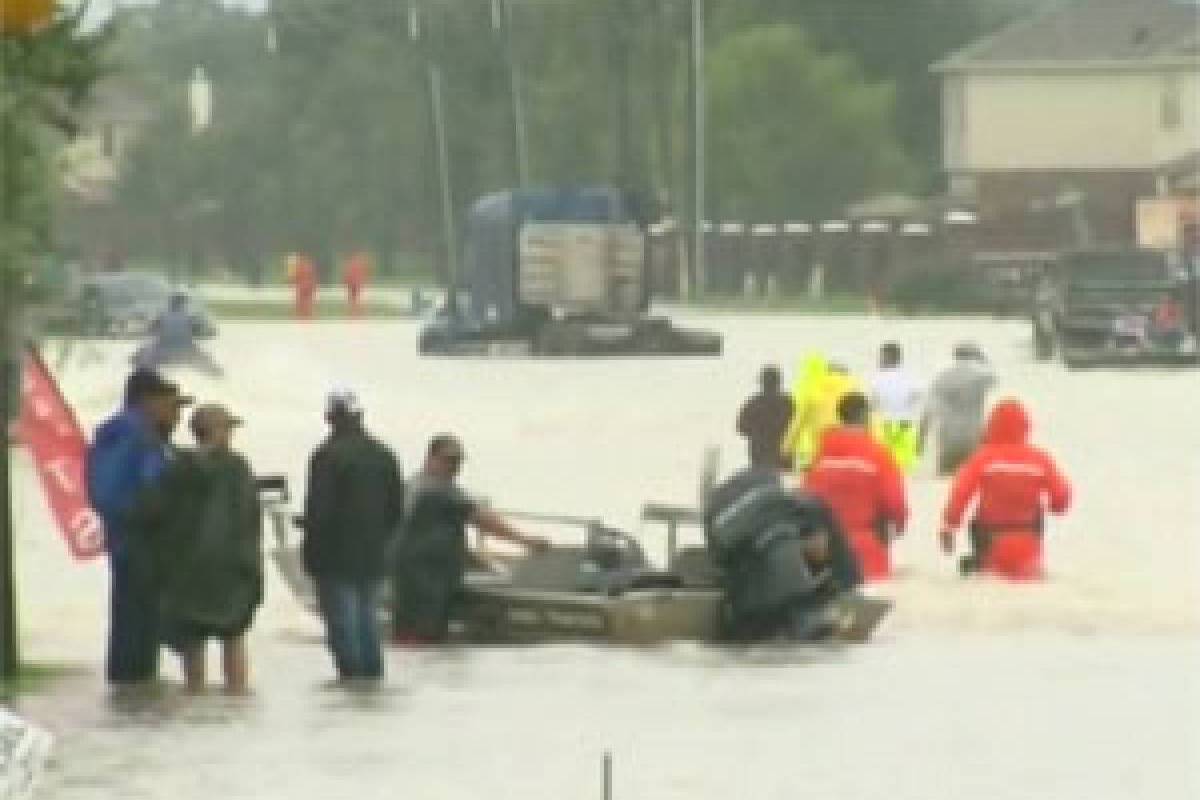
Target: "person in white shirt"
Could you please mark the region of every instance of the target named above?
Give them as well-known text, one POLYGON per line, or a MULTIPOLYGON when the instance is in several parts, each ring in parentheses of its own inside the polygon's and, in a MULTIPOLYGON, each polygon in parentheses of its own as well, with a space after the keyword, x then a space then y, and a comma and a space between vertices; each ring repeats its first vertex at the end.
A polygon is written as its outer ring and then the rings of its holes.
POLYGON ((924 393, 920 384, 903 366, 903 350, 897 342, 886 342, 880 349, 879 370, 872 378, 870 386, 871 404, 877 416, 877 430, 883 442, 900 468, 907 472, 916 464, 920 455, 920 424, 923 413, 924 393))

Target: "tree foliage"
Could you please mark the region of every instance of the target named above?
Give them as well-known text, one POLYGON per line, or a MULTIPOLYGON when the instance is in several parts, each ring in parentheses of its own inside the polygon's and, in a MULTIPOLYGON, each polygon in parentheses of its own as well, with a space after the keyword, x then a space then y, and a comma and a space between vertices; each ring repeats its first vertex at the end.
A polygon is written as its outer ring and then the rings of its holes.
POLYGON ((750 27, 727 37, 712 55, 708 65, 712 139, 709 151, 715 207, 724 215, 746 219, 783 219, 795 215, 807 219, 836 213, 853 200, 875 191, 910 188, 915 170, 890 131, 894 110, 894 92, 889 84, 868 84, 853 61, 844 55, 820 55, 802 29, 790 24, 750 27))
POLYGON ((0 35, 0 262, 7 268, 24 266, 31 254, 50 248, 52 199, 55 180, 51 159, 56 146, 77 132, 77 113, 105 69, 104 49, 111 35, 107 28, 82 34, 79 23, 86 8, 81 7, 72 12, 62 12, 48 27, 27 35, 0 35))
MULTIPOLYGON (((120 44, 125 73, 147 99, 155 117, 130 156, 119 195, 120 208, 143 248, 170 261, 208 257, 245 270, 288 250, 305 249, 327 270, 338 253, 366 246, 385 264, 415 253, 425 260, 438 254, 439 208, 428 68, 436 64, 443 76, 453 207, 460 214, 478 195, 518 184, 513 108, 524 110, 531 178, 535 185, 611 183, 652 198, 664 212, 682 215, 688 192, 687 101, 691 0, 416 0, 421 36, 410 38, 408 3, 389 0, 290 0, 272 3, 269 17, 228 8, 214 0, 161 0, 156 6, 127 10, 120 44), (214 126, 200 137, 189 133, 185 86, 195 66, 204 65, 214 85, 214 126), (270 26, 278 48, 265 47, 270 26)), ((940 113, 930 63, 995 26, 1024 0, 709 0, 709 156, 714 214, 784 217, 831 213, 868 191, 933 189, 937 181, 940 113)))

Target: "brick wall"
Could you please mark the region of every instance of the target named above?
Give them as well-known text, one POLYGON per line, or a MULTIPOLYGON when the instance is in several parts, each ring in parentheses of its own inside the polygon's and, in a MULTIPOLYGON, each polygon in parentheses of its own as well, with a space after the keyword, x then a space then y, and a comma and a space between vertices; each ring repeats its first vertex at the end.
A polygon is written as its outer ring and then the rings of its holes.
POLYGON ((1155 194, 1155 175, 1148 171, 1104 171, 1054 172, 1023 171, 979 174, 974 181, 979 225, 977 237, 980 249, 1007 250, 1052 249, 1075 245, 1075 236, 1070 210, 1055 208, 1054 201, 1059 194, 1069 189, 1079 190, 1086 195, 1085 206, 1095 243, 1131 247, 1136 240, 1135 211, 1137 198, 1155 194))

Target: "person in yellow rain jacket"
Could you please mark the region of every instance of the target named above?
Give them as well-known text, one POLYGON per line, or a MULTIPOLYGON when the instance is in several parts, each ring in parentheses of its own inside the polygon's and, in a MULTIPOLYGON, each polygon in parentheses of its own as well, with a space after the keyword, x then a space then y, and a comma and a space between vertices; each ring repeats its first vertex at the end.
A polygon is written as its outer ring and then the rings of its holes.
POLYGON ((805 471, 815 458, 824 433, 839 424, 837 412, 838 404, 843 396, 852 391, 862 391, 859 381, 849 374, 845 367, 831 362, 822 356, 813 353, 801 361, 793 387, 794 414, 781 446, 783 454, 796 471, 805 471))
POLYGON ((791 392, 793 411, 791 421, 781 443, 781 451, 785 462, 798 469, 805 467, 813 459, 815 447, 812 426, 816 387, 827 376, 829 367, 827 359, 817 354, 809 354, 800 360, 797 366, 791 392))

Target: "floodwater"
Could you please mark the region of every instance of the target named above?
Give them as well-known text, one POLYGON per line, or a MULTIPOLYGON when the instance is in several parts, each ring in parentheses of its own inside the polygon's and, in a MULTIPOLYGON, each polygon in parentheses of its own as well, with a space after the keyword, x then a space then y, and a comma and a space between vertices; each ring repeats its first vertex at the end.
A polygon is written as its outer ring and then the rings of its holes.
MULTIPOLYGON (((322 394, 335 383, 359 389, 371 427, 393 445, 411 471, 431 433, 453 430, 467 443, 466 484, 500 507, 598 516, 641 533, 654 551, 661 532, 637 524, 642 502, 693 503, 704 448, 718 446, 727 470, 742 463, 732 418, 764 361, 790 366, 807 349, 821 349, 862 372, 885 337, 904 343, 914 369, 927 377, 946 362, 953 342, 971 338, 988 350, 1002 378, 1001 394, 1017 394, 1032 406, 1037 439, 1057 454, 1077 487, 1077 509, 1048 533, 1049 582, 1020 587, 959 579, 933 540, 946 485, 922 470, 912 479, 913 527, 896 551, 902 574, 884 590, 898 605, 872 645, 846 649, 766 648, 740 652, 685 643, 647 650, 582 646, 389 652, 387 687, 378 693, 350 694, 323 688, 331 673, 317 623, 296 605, 273 574, 252 641, 256 696, 184 698, 173 683, 162 697, 128 706, 110 701, 100 678, 107 584, 103 567, 69 563, 27 474, 20 490, 20 563, 27 656, 77 668, 49 694, 24 698, 19 708, 59 737, 44 796, 55 798, 492 798, 600 798, 602 753, 613 752, 615 798, 1053 798, 1181 800, 1200 796, 1200 381, 1194 372, 1068 372, 1031 361, 1025 325, 987 320, 904 321, 858 318, 695 316, 688 323, 719 328, 727 335, 724 359, 566 362, 421 360, 416 357, 414 322, 227 324, 211 349, 228 370, 224 380, 178 375, 200 398, 228 403, 248 420, 239 441, 260 472, 286 472, 299 487, 308 453, 322 435, 322 394)), ((115 405, 128 345, 77 346, 62 373, 63 387, 89 426, 115 405)))

